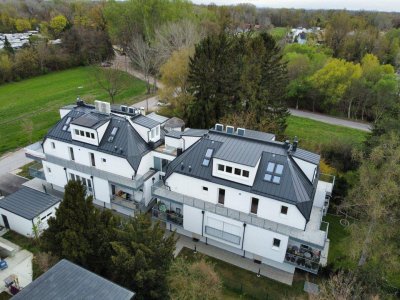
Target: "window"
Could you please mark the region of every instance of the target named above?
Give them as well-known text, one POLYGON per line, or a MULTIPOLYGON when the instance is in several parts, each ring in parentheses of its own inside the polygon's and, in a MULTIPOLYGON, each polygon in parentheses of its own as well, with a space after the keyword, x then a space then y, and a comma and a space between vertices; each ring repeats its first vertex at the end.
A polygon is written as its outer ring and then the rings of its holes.
POLYGON ((103 163, 106 163, 106 159, 104 158, 102 158, 103 163))
POLYGON ((90 133, 92 139, 94 139, 95 138, 94 133, 90 133))
POLYGON ((245 170, 243 170, 242 176, 248 178, 249 176, 249 171, 245 170))
POLYGON ((235 168, 234 174, 237 175, 239 175, 240 177, 241 173, 241 169, 235 168))
POLYGON ((268 165, 267 165, 264 177, 264 180, 267 181, 272 182, 276 184, 280 184, 281 178, 281 176, 283 173, 284 166, 281 164, 277 164, 272 162, 268 162, 268 165))
POLYGON ((48 173, 51 173, 51 169, 48 167, 47 166, 48 173))
POLYGON ((224 171, 225 170, 225 166, 221 164, 218 164, 218 170, 220 171, 224 171))
POLYGON ((53 142, 51 142, 51 145, 54 150, 55 148, 55 143, 53 142))
POLYGON ((117 133, 118 129, 118 127, 114 127, 108 139, 108 142, 112 142, 114 139, 117 133))
POLYGON ((40 219, 42 220, 46 219, 46 216, 45 216, 40 219))
POLYGON ((89 153, 91 162, 91 164, 94 168, 96 166, 95 162, 95 158, 94 153, 89 153))
POLYGON ((252 198, 251 207, 251 213, 256 214, 257 214, 258 208, 259 199, 257 198, 252 198))
POLYGON ((203 191, 208 191, 208 187, 203 186, 202 190, 203 188, 203 191))
POLYGON ((80 130, 76 129, 74 130, 76 135, 79 135, 79 131, 80 130))
POLYGON ((72 147, 69 147, 70 158, 73 162, 75 160, 74 156, 74 152, 72 147))
POLYGON ((207 158, 211 158, 211 157, 213 153, 213 149, 209 148, 208 148, 206 153, 205 156, 207 158))
POLYGON ((84 136, 84 131, 81 130, 80 133, 81 136, 84 136))
POLYGON ((286 206, 281 206, 281 214, 287 215, 288 209, 288 207, 286 206))
POLYGON ((50 217, 52 214, 52 213, 50 213, 46 215, 48 216, 46 217, 50 217))
POLYGON ((71 180, 75 181, 76 179, 74 174, 70 173, 70 176, 71 180))
POLYGON ((279 239, 275 238, 273 240, 273 247, 279 248, 280 247, 280 243, 281 241, 279 239))
POLYGON ((210 160, 206 158, 204 160, 203 158, 202 166, 209 166, 210 160))
POLYGON ((88 132, 86 132, 86 137, 89 138, 90 138, 90 133, 88 132))
POLYGON ((225 190, 223 189, 219 189, 218 199, 218 203, 224 205, 225 195, 225 190))
POLYGON ((232 167, 228 166, 226 166, 226 172, 228 173, 232 173, 232 167))

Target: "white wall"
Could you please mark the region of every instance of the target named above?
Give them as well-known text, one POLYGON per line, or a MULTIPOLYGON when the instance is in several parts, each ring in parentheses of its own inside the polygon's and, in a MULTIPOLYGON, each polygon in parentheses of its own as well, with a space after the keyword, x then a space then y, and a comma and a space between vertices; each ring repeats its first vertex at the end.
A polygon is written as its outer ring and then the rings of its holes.
MULTIPOLYGON (((97 177, 93 177, 94 195, 96 199, 107 203, 110 203, 111 193, 111 189, 108 181, 97 177)), ((87 177, 87 175, 84 176, 87 177)), ((71 171, 74 172, 76 171, 71 171)))
POLYGON ((139 167, 137 171, 137 175, 141 176, 148 172, 150 168, 154 167, 154 164, 152 151, 149 151, 147 154, 142 157, 140 163, 139 167))
MULTIPOLYGON (((107 122, 98 128, 97 127, 97 132, 99 143, 101 142, 105 132, 107 130, 108 124, 109 126, 110 121, 107 122)), ((106 137, 107 139, 109 138, 107 137, 106 137)), ((118 135, 118 132, 117 133, 118 135)))
POLYGON ((167 136, 165 136, 165 143, 166 147, 177 148, 182 148, 183 150, 183 140, 179 138, 175 138, 167 136))
POLYGON ((183 148, 185 148, 182 150, 186 150, 200 139, 201 137, 186 136, 182 136, 183 142, 184 140, 183 144, 183 148))
POLYGON ((71 135, 73 140, 75 140, 94 145, 98 146, 99 142, 96 130, 72 124, 70 125, 71 131, 71 135), (85 136, 79 135, 77 135, 74 130, 83 131, 84 135, 85 136), (88 137, 86 136, 86 132, 93 134, 94 138, 88 137))
POLYGON ((90 149, 47 138, 43 144, 44 152, 45 154, 49 154, 63 159, 70 160, 70 155, 68 147, 72 147, 74 151, 75 162, 88 166, 91 166, 91 162, 89 153, 94 153, 95 159, 96 168, 98 169, 130 178, 135 175, 133 168, 125 158, 112 155, 94 150, 90 149), (54 142, 55 146, 55 149, 52 149, 51 142, 54 142), (102 158, 106 158, 106 162, 103 162, 102 158))
POLYGON ((245 230, 245 236, 243 249, 257 255, 268 258, 275 261, 283 262, 287 247, 288 240, 288 236, 286 236, 270 231, 248 224, 245 230), (273 239, 276 238, 280 240, 280 248, 273 247, 273 239))
POLYGON ((61 119, 68 114, 71 110, 72 109, 66 109, 62 108, 58 111, 60 112, 60 117, 61 119))
POLYGON ((33 221, 36 225, 38 221, 39 218, 40 220, 40 233, 42 233, 42 231, 48 228, 48 222, 49 218, 54 217, 55 217, 56 209, 59 207, 60 203, 60 202, 41 213, 38 217, 33 220, 33 221))
POLYGON ((48 183, 61 187, 63 187, 67 184, 67 180, 65 172, 63 167, 46 161, 42 161, 43 165, 43 168, 46 180, 48 183))
POLYGON ((203 234, 202 233, 202 211, 199 209, 190 206, 184 205, 183 206, 183 214, 184 218, 183 219, 183 223, 184 229, 199 235, 203 234))
POLYGON ((301 169, 305 174, 310 181, 313 182, 314 178, 315 171, 317 167, 317 165, 313 164, 297 158, 293 157, 293 158, 296 163, 301 169))
POLYGON ((128 119, 130 123, 137 132, 144 140, 147 144, 149 141, 149 131, 151 131, 147 128, 132 122, 129 118, 128 119))
POLYGON ((213 158, 213 168, 212 172, 213 176, 214 176, 233 181, 250 186, 252 186, 257 172, 260 160, 260 158, 258 161, 255 167, 244 166, 244 165, 239 164, 215 158, 213 158), (234 174, 235 168, 236 168, 249 171, 249 177, 247 178, 240 175, 236 175, 234 174), (218 164, 220 164, 224 165, 226 170, 226 166, 228 166, 232 167, 232 173, 228 173, 224 171, 219 171, 218 168, 218 164))
POLYGON ((182 194, 216 204, 218 203, 218 189, 221 188, 225 189, 225 207, 240 211, 246 213, 250 213, 251 203, 251 198, 254 197, 259 198, 258 211, 257 215, 268 220, 297 228, 303 230, 307 221, 305 219, 296 206, 287 203, 253 194, 239 190, 224 186, 176 173, 174 173, 167 179, 166 184, 170 186, 171 190, 182 194), (282 204, 288 207, 288 213, 285 217, 280 214, 282 204), (208 191, 203 191, 203 186, 208 187, 208 191))
MULTIPOLYGON (((4 215, 7 217, 9 225, 11 230, 15 231, 25 236, 31 236, 32 234, 32 230, 33 226, 31 220, 28 220, 10 212, 0 208, 0 214, 4 215)), ((0 216, 0 225, 5 226, 2 216, 0 216)))

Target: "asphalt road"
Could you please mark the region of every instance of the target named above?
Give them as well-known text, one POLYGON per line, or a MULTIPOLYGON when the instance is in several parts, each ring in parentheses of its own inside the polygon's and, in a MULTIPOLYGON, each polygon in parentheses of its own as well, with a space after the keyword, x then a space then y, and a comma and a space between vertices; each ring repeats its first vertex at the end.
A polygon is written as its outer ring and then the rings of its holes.
POLYGON ((371 131, 371 124, 352 121, 344 119, 337 118, 321 114, 304 111, 293 109, 289 109, 289 110, 292 115, 306 118, 322 122, 329 124, 337 125, 369 132, 371 131))

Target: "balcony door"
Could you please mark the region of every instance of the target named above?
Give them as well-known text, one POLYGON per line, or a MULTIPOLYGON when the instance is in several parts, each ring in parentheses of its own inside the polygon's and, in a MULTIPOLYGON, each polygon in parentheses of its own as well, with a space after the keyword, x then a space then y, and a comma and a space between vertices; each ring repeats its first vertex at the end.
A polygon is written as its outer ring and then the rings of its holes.
POLYGON ((219 189, 218 196, 218 203, 222 205, 224 205, 225 197, 225 189, 219 189))

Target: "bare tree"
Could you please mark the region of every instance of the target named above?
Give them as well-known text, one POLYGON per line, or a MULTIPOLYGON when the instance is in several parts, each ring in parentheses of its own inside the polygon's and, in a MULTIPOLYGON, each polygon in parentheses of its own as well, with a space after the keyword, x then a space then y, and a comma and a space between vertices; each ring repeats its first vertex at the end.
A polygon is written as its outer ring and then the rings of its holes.
POLYGON ((123 76, 124 76, 124 72, 120 71, 118 65, 114 65, 113 68, 109 67, 101 68, 93 67, 92 71, 93 77, 99 87, 105 91, 106 91, 110 98, 112 104, 115 102, 115 98, 125 87, 123 76))
POLYGON ((173 23, 168 23, 162 26, 156 30, 155 35, 155 47, 160 60, 162 65, 164 63, 169 59, 173 52, 178 51, 184 48, 188 49, 192 48, 196 44, 203 38, 205 37, 205 31, 195 24, 189 20, 183 20, 173 23))

